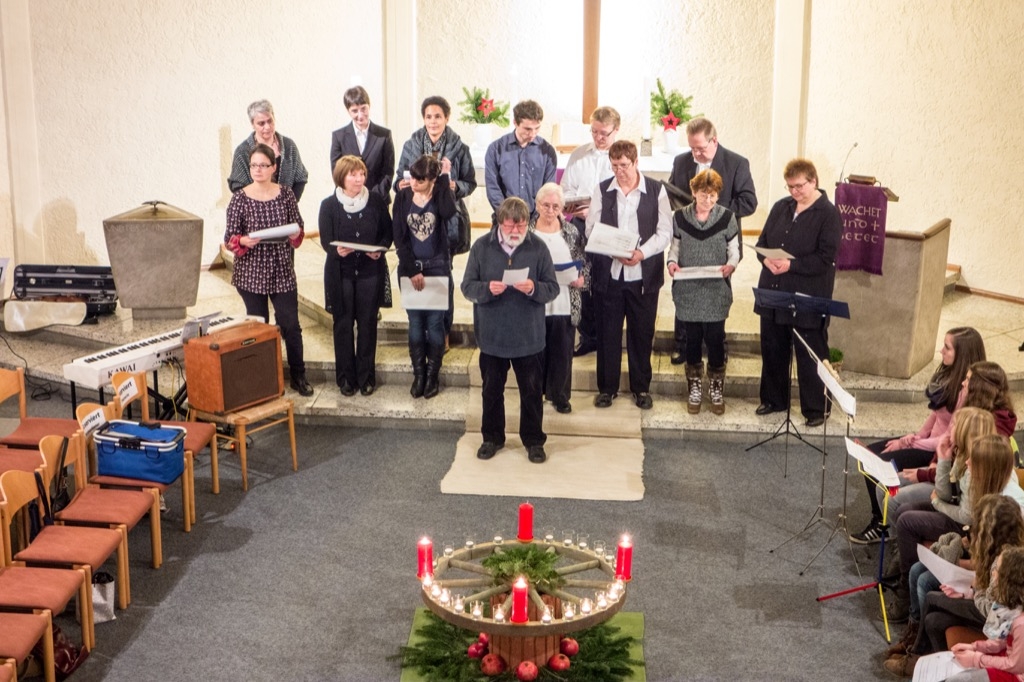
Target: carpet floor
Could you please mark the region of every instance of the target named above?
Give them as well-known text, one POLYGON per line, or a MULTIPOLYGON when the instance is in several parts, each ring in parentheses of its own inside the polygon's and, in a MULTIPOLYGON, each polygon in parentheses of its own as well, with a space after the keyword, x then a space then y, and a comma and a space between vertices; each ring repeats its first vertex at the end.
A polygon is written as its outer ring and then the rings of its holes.
MULTIPOLYGON (((130 534, 133 603, 112 622, 96 625, 98 647, 74 677, 78 682, 200 679, 397 681, 402 671, 386 657, 407 641, 410 622, 419 603, 415 546, 419 537, 483 537, 495 528, 513 529, 520 498, 439 493, 439 483, 451 466, 460 434, 450 432, 299 426, 300 470, 290 471, 286 430, 271 430, 257 436, 249 455, 250 491, 240 491, 237 459, 228 452, 221 456, 221 495, 210 494, 209 455, 201 454, 196 469, 198 523, 189 535, 180 530, 180 497, 172 489, 163 526, 164 564, 158 571, 148 567, 148 530, 142 526, 130 534)), ((821 603, 815 597, 867 582, 875 549, 851 548, 840 536, 832 540, 802 576, 798 574, 829 537, 823 523, 774 552, 768 552, 799 532, 817 507, 821 491, 822 455, 798 443, 790 446, 787 459, 781 439, 747 453, 748 439, 727 434, 712 438, 645 439, 643 500, 618 502, 555 498, 535 499, 535 527, 575 528, 607 542, 628 531, 635 541, 632 581, 626 609, 644 614, 646 674, 649 680, 887 680, 879 655, 884 646, 876 596, 869 591, 821 603)), ((842 443, 830 440, 826 466, 824 519, 835 521, 843 503, 842 443)), ((857 474, 850 474, 850 525, 857 530, 868 518, 866 492, 857 474)), ((577 471, 556 475, 568 489, 576 485, 577 471)), ((58 619, 75 639, 79 633, 71 615, 58 619)), ((53 417, 66 414, 67 404, 55 403, 53 417)), ((47 416, 39 405, 32 413, 47 416)))

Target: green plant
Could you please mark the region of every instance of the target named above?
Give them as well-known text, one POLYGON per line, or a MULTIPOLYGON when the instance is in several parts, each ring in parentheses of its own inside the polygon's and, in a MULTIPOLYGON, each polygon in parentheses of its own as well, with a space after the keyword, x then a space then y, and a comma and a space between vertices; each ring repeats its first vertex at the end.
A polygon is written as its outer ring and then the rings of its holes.
POLYGON ((843 351, 837 348, 831 347, 829 349, 829 359, 830 363, 834 365, 843 361, 844 357, 843 351))
POLYGON ((526 576, 529 582, 543 590, 555 589, 563 585, 565 579, 557 573, 555 566, 559 560, 559 556, 553 552, 547 552, 537 545, 531 544, 524 547, 511 547, 485 558, 481 563, 483 567, 490 571, 495 585, 510 584, 519 576, 526 576))
POLYGON ((511 105, 507 102, 497 102, 490 97, 489 89, 484 89, 474 86, 471 90, 464 87, 462 88, 465 95, 465 99, 457 103, 465 109, 460 117, 461 122, 484 124, 493 123, 501 127, 507 127, 509 123, 508 111, 511 105))
POLYGON ((684 123, 695 117, 690 112, 691 104, 693 97, 685 97, 677 90, 666 91, 659 77, 656 81, 657 90, 651 93, 650 108, 652 125, 662 125, 664 130, 675 130, 680 123, 684 123))

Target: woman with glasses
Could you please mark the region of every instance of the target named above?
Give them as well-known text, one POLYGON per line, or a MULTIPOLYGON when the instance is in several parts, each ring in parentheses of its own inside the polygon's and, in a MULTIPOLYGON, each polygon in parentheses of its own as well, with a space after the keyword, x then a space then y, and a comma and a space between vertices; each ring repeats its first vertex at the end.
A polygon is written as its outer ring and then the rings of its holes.
POLYGON ((699 173, 688 183, 695 201, 675 213, 673 219, 673 237, 668 253, 668 272, 674 278, 681 270, 686 279, 673 279, 672 290, 677 319, 683 323, 686 331, 685 368, 688 391, 687 412, 698 415, 701 408, 703 389, 702 383, 704 372, 702 346, 707 345, 708 360, 707 373, 711 411, 718 416, 724 413, 725 343, 725 324, 733 299, 729 278, 739 262, 739 227, 734 213, 717 202, 723 186, 722 178, 716 171, 708 169, 699 173))
MULTIPOLYGON (((451 253, 446 224, 456 213, 455 195, 450 184, 451 163, 446 156, 439 160, 429 155, 422 155, 409 166, 409 183, 397 190, 393 212, 393 238, 398 257, 398 275, 404 286, 423 291, 427 277, 448 279, 449 292, 451 284, 451 253)), ((440 391, 438 378, 445 349, 444 309, 412 309, 404 303, 409 320, 409 349, 414 377, 410 392, 413 397, 433 398, 440 391)))
POLYGON ((274 176, 272 181, 291 190, 297 202, 301 197, 308 180, 308 172, 303 164, 296 145, 291 139, 276 133, 274 112, 271 103, 266 100, 259 100, 249 105, 247 112, 254 132, 234 150, 232 169, 227 181, 232 194, 255 181, 249 170, 249 155, 257 144, 263 144, 273 150, 275 166, 274 176))
POLYGON ((546 341, 544 355, 544 392, 546 399, 552 402, 559 413, 571 413, 570 401, 574 335, 581 316, 580 293, 585 284, 584 253, 577 228, 563 219, 564 200, 562 188, 556 183, 546 183, 539 189, 535 199, 538 216, 529 223, 529 231, 546 245, 560 279, 558 297, 545 305, 546 341), (562 273, 577 273, 576 277, 569 281, 562 273))
POLYGON ((303 356, 303 343, 298 315, 297 282, 294 267, 294 250, 300 246, 304 238, 303 221, 298 209, 296 197, 290 188, 277 183, 272 179, 277 175, 276 152, 270 147, 259 142, 247 156, 247 167, 253 181, 234 193, 228 206, 224 243, 235 256, 231 283, 237 289, 245 304, 247 314, 269 319, 269 304, 273 303, 276 325, 280 328, 286 350, 291 388, 303 396, 312 396, 313 390, 306 378, 303 356), (283 240, 254 238, 249 235, 254 231, 292 224, 298 225, 298 232, 283 240))
MULTIPOLYGON (((808 159, 796 158, 787 163, 783 173, 790 195, 780 200, 772 207, 756 245, 760 248, 782 249, 789 257, 766 257, 759 253, 757 257, 763 263, 758 288, 831 299, 835 275, 835 258, 842 235, 842 220, 836 208, 819 187, 816 168, 808 159)), ((823 384, 817 373, 814 361, 793 334, 798 333, 819 358, 828 359, 828 316, 817 313, 792 311, 755 305, 754 312, 761 316, 760 331, 762 366, 758 415, 787 411, 790 401, 790 361, 795 349, 801 411, 808 427, 822 426, 827 415, 823 384)))
MULTIPOLYGON (((470 246, 470 216, 464 200, 476 189, 477 183, 470 149, 448 125, 451 109, 447 100, 439 96, 430 96, 422 101, 421 112, 424 126, 413 133, 408 141, 404 144, 396 171, 395 192, 410 187, 411 181, 407 175, 412 164, 423 155, 428 155, 439 161, 447 161, 449 166, 449 186, 454 195, 457 212, 449 219, 451 235, 458 234, 459 238, 450 240, 450 256, 467 252, 470 246)), ((443 317, 445 348, 453 321, 453 286, 449 294, 449 309, 443 317)))

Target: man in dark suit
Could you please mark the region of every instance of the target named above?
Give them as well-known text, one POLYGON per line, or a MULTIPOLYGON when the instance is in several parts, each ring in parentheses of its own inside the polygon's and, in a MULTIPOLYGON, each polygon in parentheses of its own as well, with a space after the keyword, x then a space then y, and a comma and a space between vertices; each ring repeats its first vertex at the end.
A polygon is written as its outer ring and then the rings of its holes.
POLYGON ((333 132, 330 155, 332 172, 337 161, 344 155, 351 155, 360 157, 367 167, 366 186, 369 191, 379 194, 389 205, 391 181, 395 168, 395 150, 390 130, 369 121, 370 105, 369 95, 362 86, 354 86, 345 92, 343 98, 344 104, 352 120, 351 123, 333 132))
MULTIPOLYGON (((756 210, 757 200, 748 160, 744 157, 719 145, 716 128, 711 121, 700 116, 687 122, 686 131, 689 150, 675 157, 668 183, 679 189, 690 203, 693 199, 690 190, 690 182, 699 172, 711 168, 722 177, 723 187, 719 195, 718 203, 733 212, 739 224, 742 218, 750 215, 756 210)), ((675 319, 675 346, 671 359, 672 364, 682 364, 685 360, 685 329, 682 322, 675 319)), ((742 237, 740 243, 740 255, 742 259, 742 237)))

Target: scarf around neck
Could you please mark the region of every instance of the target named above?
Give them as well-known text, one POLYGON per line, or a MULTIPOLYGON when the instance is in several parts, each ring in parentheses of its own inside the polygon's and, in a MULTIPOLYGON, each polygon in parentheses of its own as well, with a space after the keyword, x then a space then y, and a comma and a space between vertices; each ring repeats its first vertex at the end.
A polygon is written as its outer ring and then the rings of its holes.
POLYGON ((336 188, 336 197, 344 209, 348 213, 357 213, 363 210, 367 206, 369 193, 365 186, 364 186, 359 194, 355 197, 350 197, 340 188, 336 188))

